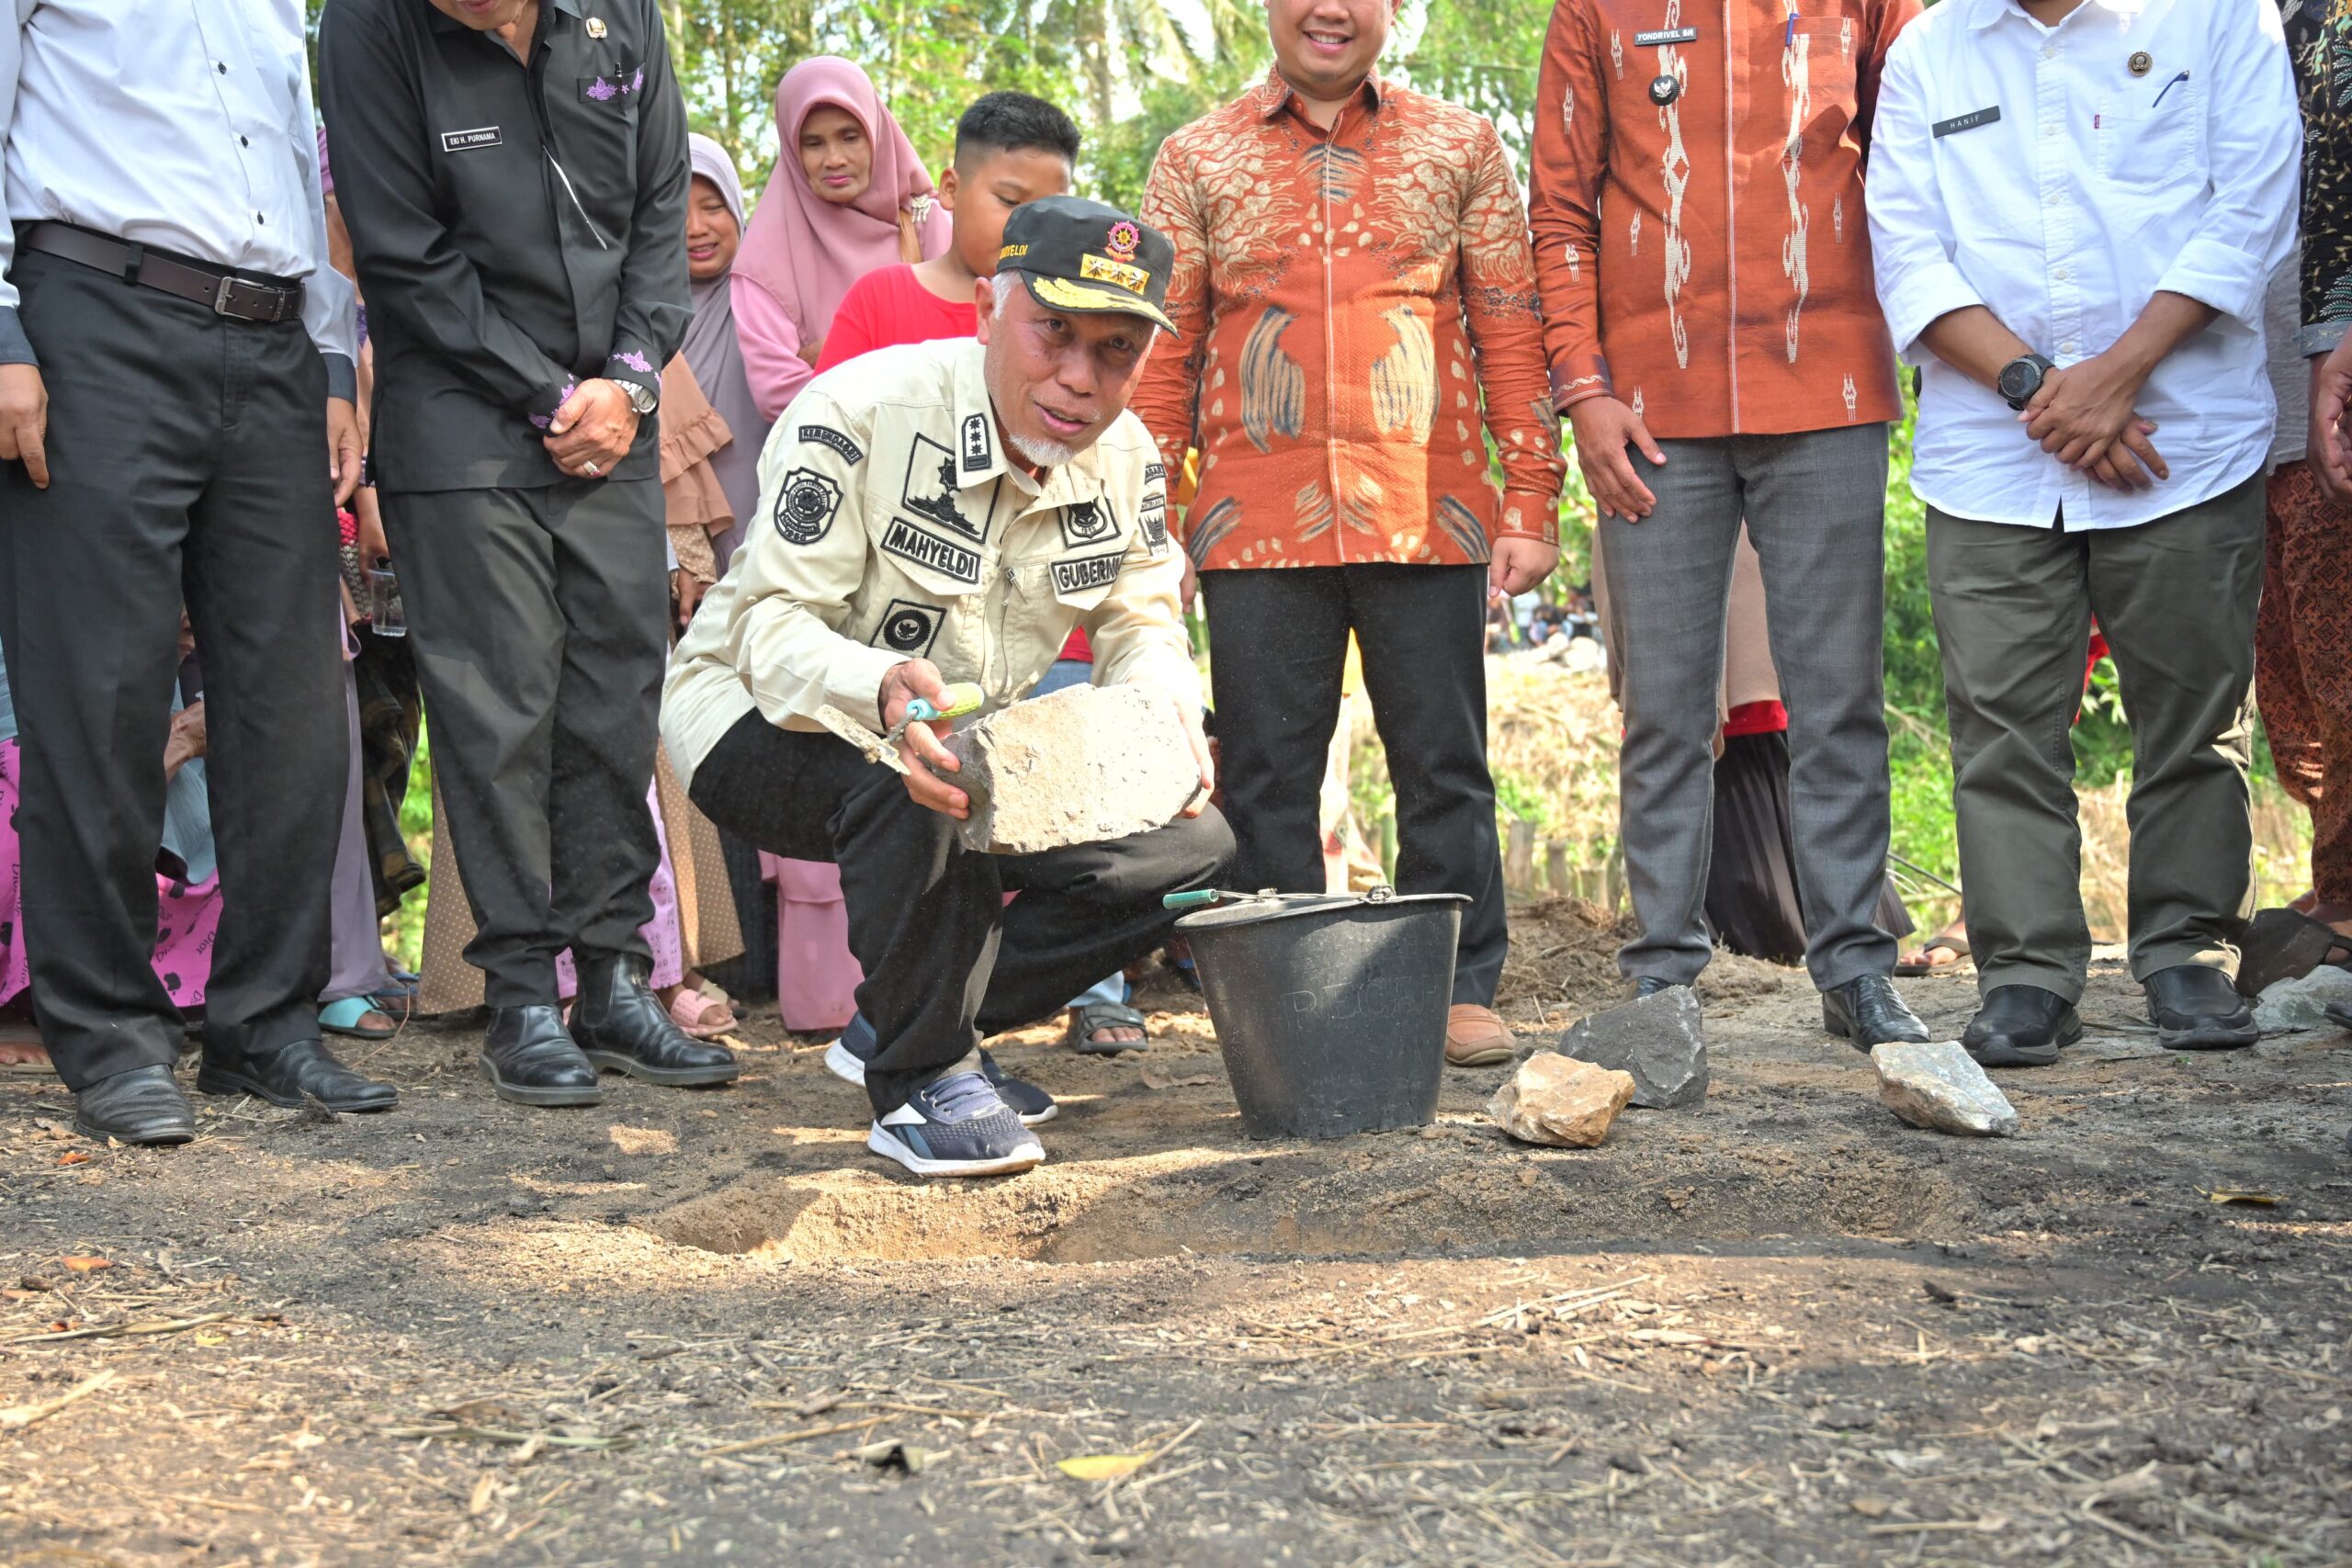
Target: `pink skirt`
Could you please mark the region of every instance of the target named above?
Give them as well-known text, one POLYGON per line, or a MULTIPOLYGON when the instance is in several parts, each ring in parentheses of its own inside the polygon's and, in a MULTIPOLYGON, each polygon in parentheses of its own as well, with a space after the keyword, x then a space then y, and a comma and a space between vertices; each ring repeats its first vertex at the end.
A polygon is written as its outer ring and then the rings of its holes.
MULTIPOLYGON (((158 922, 153 965, 175 1004, 186 1010, 204 1004, 220 906, 218 876, 195 884, 158 875, 158 922)), ((21 856, 14 825, 19 799, 19 752, 16 740, 0 741, 0 1003, 24 994, 29 984, 22 914, 21 856)))

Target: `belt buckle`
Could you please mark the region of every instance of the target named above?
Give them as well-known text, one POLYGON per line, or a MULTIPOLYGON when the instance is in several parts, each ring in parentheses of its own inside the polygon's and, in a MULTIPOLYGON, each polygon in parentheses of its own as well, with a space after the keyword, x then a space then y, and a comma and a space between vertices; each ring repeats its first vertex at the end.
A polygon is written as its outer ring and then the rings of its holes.
POLYGON ((220 279, 212 307, 215 315, 226 317, 232 315, 231 304, 232 290, 239 280, 232 276, 224 276, 220 279))

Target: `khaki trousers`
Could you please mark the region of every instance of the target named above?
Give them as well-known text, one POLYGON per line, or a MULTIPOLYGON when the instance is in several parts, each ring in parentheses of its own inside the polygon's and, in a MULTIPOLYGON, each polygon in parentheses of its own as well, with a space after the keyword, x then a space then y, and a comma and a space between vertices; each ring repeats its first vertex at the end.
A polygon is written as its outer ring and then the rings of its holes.
POLYGON ((2082 690, 2082 653, 2094 615, 2113 653, 2134 741, 2129 885, 2130 965, 2136 979, 2178 964, 2203 964, 2235 973, 2235 942, 2252 908, 2251 832, 2247 778, 2254 629, 2264 568, 2264 484, 2258 474, 2207 501, 2135 527, 2076 532, 1969 521, 1928 509, 1928 572, 1946 680, 1965 918, 1983 989, 2024 983, 2079 1000, 2092 945, 2079 896, 2080 854, 2071 728, 2082 690))

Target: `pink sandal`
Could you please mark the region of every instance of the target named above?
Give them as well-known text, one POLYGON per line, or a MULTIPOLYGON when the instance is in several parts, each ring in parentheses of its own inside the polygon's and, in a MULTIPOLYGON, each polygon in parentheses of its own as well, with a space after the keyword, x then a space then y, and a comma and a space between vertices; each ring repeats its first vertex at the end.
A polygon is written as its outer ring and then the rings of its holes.
POLYGON ((728 1004, 690 989, 681 988, 669 1005, 670 1017, 691 1038, 706 1041, 717 1039, 740 1028, 740 1022, 728 1004))

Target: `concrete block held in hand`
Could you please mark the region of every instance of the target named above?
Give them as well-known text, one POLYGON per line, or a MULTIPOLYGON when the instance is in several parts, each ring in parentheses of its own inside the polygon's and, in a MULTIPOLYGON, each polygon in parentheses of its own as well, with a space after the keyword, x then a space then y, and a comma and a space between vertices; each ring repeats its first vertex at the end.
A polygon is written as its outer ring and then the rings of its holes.
POLYGON ((1072 687, 990 713, 944 741, 962 766, 949 780, 970 796, 970 816, 960 827, 966 847, 994 853, 1025 853, 1119 839, 1166 825, 1199 793, 1200 771, 1182 722, 1167 697, 1135 685, 1072 687))

